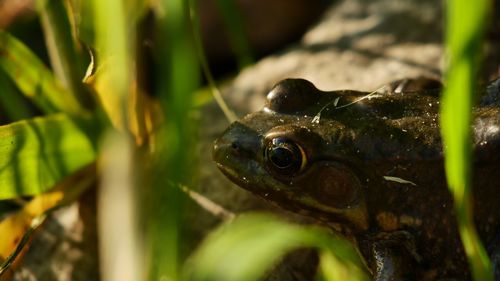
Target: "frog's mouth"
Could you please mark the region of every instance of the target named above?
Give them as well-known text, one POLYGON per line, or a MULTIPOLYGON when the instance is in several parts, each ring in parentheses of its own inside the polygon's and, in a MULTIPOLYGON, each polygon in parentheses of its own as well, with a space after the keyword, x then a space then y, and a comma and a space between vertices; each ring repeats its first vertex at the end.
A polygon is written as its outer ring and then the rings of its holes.
POLYGON ((219 163, 216 163, 217 166, 220 171, 227 177, 232 181, 236 183, 238 178, 238 176, 237 172, 231 169, 230 169, 224 165, 219 163))
POLYGON ((216 162, 217 166, 222 173, 229 179, 234 183, 243 188, 258 195, 266 192, 265 188, 262 188, 262 186, 267 186, 262 177, 265 177, 264 172, 255 161, 250 161, 246 160, 245 169, 241 170, 232 168, 232 165, 227 165, 227 163, 222 163, 216 162))
POLYGON ((216 163, 221 172, 234 183, 260 197, 286 210, 316 219, 325 223, 330 223, 334 222, 352 226, 352 230, 366 230, 368 226, 366 207, 364 203, 358 205, 352 208, 339 209, 319 204, 311 197, 302 194, 300 196, 294 192, 285 188, 273 188, 273 183, 269 182, 271 176, 259 174, 264 171, 257 172, 253 175, 249 177, 242 176, 239 171, 237 171, 224 164, 216 163), (262 176, 255 176, 258 174, 262 176))
POLYGON ((243 179, 247 179, 244 177, 242 178, 237 171, 234 170, 225 165, 220 163, 216 163, 217 166, 222 173, 233 182, 238 185, 244 187, 245 185, 245 180, 241 180, 243 179))

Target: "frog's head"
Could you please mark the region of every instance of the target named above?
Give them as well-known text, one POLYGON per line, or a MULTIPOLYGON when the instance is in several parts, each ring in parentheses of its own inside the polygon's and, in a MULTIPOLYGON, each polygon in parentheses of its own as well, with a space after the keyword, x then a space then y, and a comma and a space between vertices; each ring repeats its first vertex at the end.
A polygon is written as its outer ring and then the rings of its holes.
POLYGON ((260 111, 249 115, 240 121, 234 122, 215 143, 213 154, 214 159, 220 169, 227 177, 240 186, 287 209, 326 221, 340 223, 354 229, 366 229, 368 225, 368 218, 364 196, 364 187, 367 178, 350 162, 342 145, 344 141, 348 141, 347 132, 341 123, 325 120, 314 122, 312 113, 323 107, 325 100, 325 94, 315 88, 312 83, 301 79, 290 79, 279 82, 268 95, 266 106, 260 111))

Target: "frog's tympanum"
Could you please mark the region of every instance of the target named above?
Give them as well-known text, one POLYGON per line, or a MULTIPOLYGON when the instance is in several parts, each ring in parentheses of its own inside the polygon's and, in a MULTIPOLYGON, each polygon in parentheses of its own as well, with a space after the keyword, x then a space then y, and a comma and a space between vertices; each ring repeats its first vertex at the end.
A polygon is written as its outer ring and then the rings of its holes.
MULTIPOLYGON (((233 123, 215 143, 213 155, 220 170, 235 183, 259 196, 284 208, 319 220, 351 239, 365 259, 374 280, 407 280, 470 279, 470 273, 458 232, 452 197, 447 188, 443 160, 443 149, 439 126, 439 90, 405 90, 405 82, 393 83, 389 90, 370 93, 346 90, 327 92, 320 91, 309 81, 301 79, 287 79, 276 85, 267 96, 267 103, 263 109, 233 123)), ((500 258, 500 107, 499 79, 484 91, 474 112, 473 133, 473 199, 475 226, 495 266, 500 258)))

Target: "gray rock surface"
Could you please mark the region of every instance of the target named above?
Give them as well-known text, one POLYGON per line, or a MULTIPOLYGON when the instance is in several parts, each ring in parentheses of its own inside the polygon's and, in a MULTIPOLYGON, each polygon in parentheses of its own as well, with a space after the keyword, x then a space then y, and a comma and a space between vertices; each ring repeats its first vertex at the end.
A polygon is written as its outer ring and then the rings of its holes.
POLYGON ((305 35, 299 43, 282 52, 266 58, 239 74, 231 85, 224 89, 233 105, 242 111, 254 111, 261 108, 264 94, 276 83, 284 78, 299 77, 307 79, 323 90, 352 89, 370 91, 388 82, 399 79, 424 75, 440 78, 442 64, 442 12, 441 5, 435 1, 387 0, 372 1, 354 0, 352 1, 341 1, 329 9, 323 19, 305 35), (260 96, 262 99, 253 99, 254 95, 260 96))

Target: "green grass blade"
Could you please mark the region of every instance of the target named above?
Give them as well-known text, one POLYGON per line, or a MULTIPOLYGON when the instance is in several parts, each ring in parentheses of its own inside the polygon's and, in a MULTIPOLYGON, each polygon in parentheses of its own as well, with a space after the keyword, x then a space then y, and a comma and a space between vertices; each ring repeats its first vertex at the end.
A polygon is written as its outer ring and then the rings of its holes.
POLYGON ((157 55, 158 69, 156 94, 160 99, 165 120, 159 133, 155 136, 158 147, 155 157, 155 166, 152 173, 153 185, 149 196, 151 204, 147 214, 150 220, 148 231, 150 256, 151 264, 148 277, 152 280, 165 279, 178 280, 178 272, 181 261, 181 247, 186 244, 181 221, 185 198, 175 184, 180 183, 191 186, 193 179, 194 150, 196 137, 196 133, 192 114, 193 94, 200 84, 199 70, 195 52, 190 34, 187 2, 183 0, 161 0, 155 11, 157 30, 155 38, 159 39, 156 43, 155 50, 157 55), (168 185, 168 181, 175 183, 168 185))
POLYGON ((0 30, 0 65, 25 96, 32 100, 40 109, 46 113, 51 113, 59 111, 75 114, 81 113, 81 107, 75 98, 70 94, 64 88, 55 78, 51 72, 33 52, 20 41, 6 32, 0 30))
POLYGON ((252 53, 248 39, 243 24, 241 12, 236 5, 236 1, 232 0, 217 0, 216 2, 224 20, 226 29, 228 32, 229 39, 231 46, 235 52, 237 57, 239 68, 241 69, 253 63, 253 58, 252 53))
POLYGON ((133 32, 135 21, 129 21, 129 15, 127 15, 127 3, 117 0, 103 1, 93 0, 93 13, 95 17, 94 25, 95 29, 96 43, 95 47, 100 61, 107 65, 103 69, 96 74, 96 88, 102 104, 107 113, 112 120, 118 120, 113 124, 124 131, 128 126, 129 115, 127 111, 128 100, 133 90, 132 86, 133 80, 133 63, 132 59, 135 52, 133 47, 135 36, 133 32))
POLYGON ((340 270, 350 270, 346 280, 368 280, 361 259, 352 245, 346 241, 332 235, 323 229, 312 226, 302 226, 286 223, 271 215, 259 214, 243 215, 212 233, 208 237, 197 250, 185 266, 182 280, 199 281, 245 281, 260 280, 271 267, 275 263, 288 252, 295 249, 306 247, 318 248, 324 257, 331 260, 322 261, 323 271, 325 275, 325 280, 335 280, 333 272, 340 270), (334 266, 332 260, 332 254, 338 262, 334 266))
POLYGON ((76 48, 76 43, 72 34, 72 29, 64 3, 64 1, 58 0, 37 0, 37 8, 40 15, 42 26, 44 31, 45 39, 51 62, 55 75, 63 85, 74 97, 83 108, 90 108, 91 103, 90 94, 86 92, 82 82, 85 72, 85 68, 76 48))
POLYGON ((475 280, 493 280, 490 261, 475 229, 472 213, 471 195, 471 111, 473 98, 479 66, 482 42, 487 17, 487 13, 491 6, 491 2, 487 0, 481 0, 472 2, 464 0, 455 0, 447 2, 447 24, 446 45, 449 57, 449 67, 446 73, 446 80, 447 84, 442 98, 441 117, 441 125, 446 157, 445 162, 448 185, 453 195, 459 224, 459 230, 469 262, 475 280))
POLYGON ((191 30, 193 34, 193 41, 198 57, 202 70, 208 82, 210 90, 213 96, 219 107, 223 112, 227 120, 231 123, 238 119, 236 115, 227 105, 222 97, 222 95, 220 92, 212 75, 203 49, 201 36, 200 29, 199 17, 197 13, 198 9, 196 0, 187 0, 189 7, 189 12, 191 23, 191 30))
POLYGON ((0 199, 4 199, 37 194, 46 191, 59 181, 81 167, 95 160, 94 143, 79 128, 70 118, 63 114, 55 114, 50 116, 21 121, 0 127, 0 199))
POLYGON ((135 31, 138 14, 142 10, 138 7, 142 1, 102 0, 93 0, 92 5, 92 12, 94 19, 96 50, 102 67, 96 74, 96 89, 104 109, 113 124, 119 130, 109 127, 102 141, 102 155, 99 167, 102 174, 98 196, 99 230, 99 236, 103 242, 99 249, 101 268, 101 275, 104 280, 143 280, 144 276, 143 267, 145 263, 140 252, 142 248, 142 243, 137 234, 138 228, 136 219, 138 215, 137 205, 139 201, 137 196, 149 188, 138 182, 137 176, 142 174, 143 166, 135 161, 136 152, 133 139, 130 133, 129 121, 133 112, 129 106, 134 94, 136 83, 134 79, 135 31))

